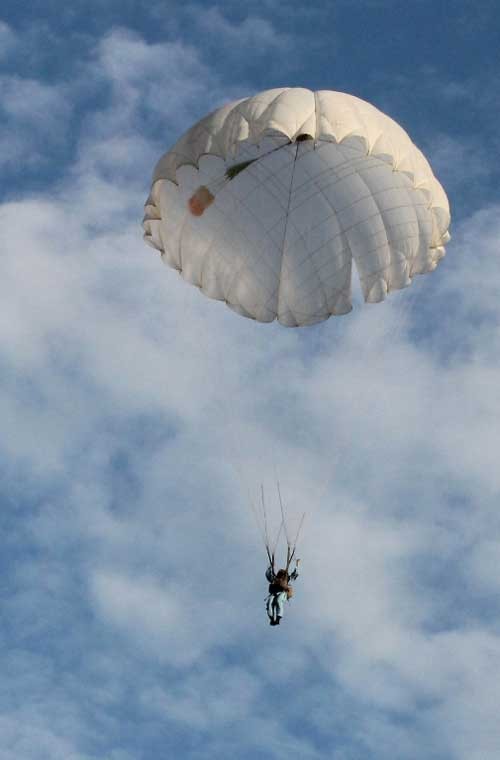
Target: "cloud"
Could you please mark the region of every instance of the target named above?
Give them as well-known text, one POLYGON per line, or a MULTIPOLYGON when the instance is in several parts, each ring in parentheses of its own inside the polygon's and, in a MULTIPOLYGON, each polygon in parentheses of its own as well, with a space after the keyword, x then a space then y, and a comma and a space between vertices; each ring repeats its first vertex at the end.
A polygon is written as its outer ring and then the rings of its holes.
POLYGON ((474 135, 466 140, 462 138, 455 138, 448 135, 441 135, 433 140, 429 146, 429 152, 432 159, 432 164, 434 172, 452 197, 465 186, 475 186, 478 195, 484 195, 481 191, 481 184, 485 185, 496 170, 491 164, 488 153, 488 146, 474 135))
POLYGON ((160 583, 154 577, 131 577, 111 571, 102 570, 94 572, 90 580, 90 589, 98 614, 108 623, 131 637, 135 646, 141 647, 149 656, 153 656, 161 662, 185 667, 198 660, 212 646, 221 644, 220 628, 221 622, 230 620, 230 611, 227 605, 220 601, 212 603, 206 598, 203 616, 204 623, 203 631, 199 631, 199 620, 198 605, 190 591, 171 580, 160 583))
MULTIPOLYGON (((302 332, 255 324, 208 300, 165 267, 141 241, 141 207, 160 140, 157 125, 167 119, 160 150, 226 87, 193 49, 179 44, 148 45, 139 37, 118 29, 101 40, 89 70, 99 73, 103 103, 82 120, 75 159, 57 188, 0 206, 1 378, 0 383, 1 461, 8 530, 2 560, 9 583, 5 602, 2 704, 5 756, 132 759, 181 754, 187 758, 229 756, 384 758, 496 758, 498 743, 499 636, 497 606, 499 400, 498 395, 498 206, 491 205, 457 223, 448 256, 437 271, 383 305, 361 307, 348 316, 302 332), (301 545, 303 569, 280 631, 269 628, 265 615, 264 555, 248 502, 264 481, 270 519, 281 521, 275 483, 278 474, 289 514, 308 513, 301 545)), ((16 124, 31 118, 10 85, 9 107, 16 124)), ((58 109, 59 97, 32 84, 35 101, 58 109)))
POLYGON ((256 15, 248 15, 239 22, 231 22, 220 10, 216 5, 202 11, 200 7, 191 6, 190 12, 197 27, 203 32, 210 35, 210 38, 216 40, 217 45, 222 45, 239 51, 247 49, 252 51, 254 55, 268 49, 278 52, 283 52, 290 49, 292 41, 289 35, 278 30, 269 19, 263 18, 256 15))
POLYGON ((67 99, 67 94, 64 86, 47 85, 35 80, 5 75, 0 78, 0 108, 4 122, 4 133, 0 142, 0 164, 11 170, 21 167, 31 169, 35 166, 46 164, 49 159, 50 151, 58 147, 58 143, 65 140, 64 136, 71 113, 71 105, 67 99))
MULTIPOLYGON (((72 171, 75 177, 80 170, 83 182, 90 183, 91 174, 106 178, 121 169, 126 181, 132 171, 137 175, 143 166, 147 177, 161 148, 157 145, 168 147, 195 120, 222 101, 234 97, 230 87, 225 87, 193 46, 180 41, 148 44, 138 35, 118 26, 93 44, 87 39, 78 68, 69 70, 65 79, 57 84, 17 73, 0 77, 0 109, 4 117, 4 129, 0 143, 0 162, 12 180, 8 186, 8 197, 15 197, 17 190, 17 171, 21 165, 26 177, 38 187, 42 181, 58 181, 64 171, 72 171), (105 103, 103 108, 88 108, 97 101, 105 103)), ((105 187, 96 188, 94 183, 88 193, 106 195, 105 187)), ((36 68, 43 69, 41 62, 36 68)))
POLYGON ((198 730, 213 730, 215 726, 230 726, 249 717, 255 706, 256 699, 260 696, 261 689, 257 679, 240 667, 227 667, 218 673, 202 666, 201 671, 175 684, 173 689, 158 688, 151 691, 144 691, 141 697, 142 704, 150 711, 183 725, 194 727, 198 730))
POLYGON ((196 113, 201 117, 220 96, 220 85, 218 79, 204 63, 198 51, 193 46, 180 42, 148 44, 141 38, 127 30, 117 28, 111 32, 97 44, 93 75, 103 78, 111 88, 111 109, 106 109, 96 116, 95 125, 109 134, 137 127, 141 123, 157 128, 161 122, 163 139, 165 139, 165 131, 185 129, 196 113))
MULTIPOLYGON (((2 344, 14 381, 5 387, 3 459, 20 464, 47 486, 55 477, 62 494, 42 503, 31 521, 31 540, 48 556, 66 544, 79 547, 77 563, 89 592, 88 603, 100 631, 149 662, 181 670, 185 686, 140 682, 144 711, 155 700, 155 721, 164 713, 179 728, 190 714, 200 733, 223 712, 224 699, 215 691, 203 708, 195 686, 203 687, 195 664, 203 660, 207 679, 216 678, 218 648, 247 639, 230 679, 240 700, 239 708, 227 694, 235 722, 257 720, 255 671, 262 683, 285 689, 291 678, 301 684, 314 653, 321 646, 323 698, 330 703, 339 688, 366 711, 362 735, 365 749, 397 741, 401 757, 413 757, 409 737, 392 718, 375 720, 377 710, 417 719, 431 742, 466 759, 476 741, 488 758, 496 729, 486 703, 482 706, 490 738, 478 738, 479 712, 466 710, 485 667, 474 659, 497 647, 497 633, 477 629, 484 615, 475 605, 474 596, 494 584, 495 563, 471 564, 475 585, 463 588, 460 615, 448 609, 457 592, 446 568, 459 561, 465 542, 473 541, 476 559, 492 541, 488 525, 499 483, 493 459, 499 445, 495 327, 495 270, 496 209, 485 210, 460 226, 432 294, 431 315, 450 303, 450 324, 444 319, 430 343, 411 343, 411 324, 420 319, 418 304, 404 317, 401 301, 358 310, 342 325, 328 324, 316 332, 316 349, 310 349, 309 334, 255 325, 206 300, 164 268, 143 245, 134 224, 108 214, 96 228, 94 204, 79 185, 68 185, 57 200, 13 203, 3 207, 3 302, 7 313, 2 344), (307 508, 310 523, 304 537, 305 566, 288 616, 282 670, 277 674, 273 654, 256 654, 263 644, 264 608, 255 602, 266 591, 259 578, 257 538, 245 503, 247 482, 253 490, 263 478, 272 510, 275 457, 286 503, 294 513, 307 508), (245 599, 225 596, 235 568, 245 579, 245 599), (465 726, 458 736, 442 727, 462 720, 465 726), (458 490, 467 505, 457 511, 453 500, 458 490), (422 571, 431 556, 436 575, 422 571), (24 380, 36 377, 36 397, 24 380), (477 241, 473 263, 469 254, 471 240, 477 241), (421 714, 419 704, 436 705, 421 714)), ((265 735, 279 758, 283 729, 267 724, 265 735)), ((117 209, 131 205, 137 191, 131 186, 117 202, 117 209)), ((304 738, 303 757, 316 756, 304 738)), ((106 154, 93 151, 90 167, 106 154)), ((27 610, 41 603, 27 596, 27 610)))
POLYGON ((17 44, 17 36, 10 26, 6 23, 0 20, 0 58, 4 58, 14 49, 17 44))

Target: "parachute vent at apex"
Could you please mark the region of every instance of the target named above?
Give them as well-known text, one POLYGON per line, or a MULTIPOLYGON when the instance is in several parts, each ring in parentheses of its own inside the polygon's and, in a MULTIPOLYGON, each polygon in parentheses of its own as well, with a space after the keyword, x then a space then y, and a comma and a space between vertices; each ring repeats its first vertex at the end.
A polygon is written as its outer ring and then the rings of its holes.
POLYGON ((398 124, 365 101, 344 93, 290 88, 273 90, 224 106, 195 124, 157 164, 143 222, 146 241, 159 250, 165 263, 178 270, 186 281, 200 288, 209 297, 224 301, 237 313, 266 323, 275 319, 287 326, 309 325, 351 311, 352 266, 356 266, 366 302, 381 302, 390 291, 408 286, 415 275, 432 271, 444 255, 450 219, 447 197, 422 153, 398 124))

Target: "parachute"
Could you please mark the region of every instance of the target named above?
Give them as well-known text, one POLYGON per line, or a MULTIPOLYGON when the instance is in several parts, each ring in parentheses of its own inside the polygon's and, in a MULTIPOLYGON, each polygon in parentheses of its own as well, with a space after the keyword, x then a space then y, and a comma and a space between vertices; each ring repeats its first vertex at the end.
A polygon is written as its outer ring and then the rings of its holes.
POLYGON ((144 239, 161 253, 162 260, 209 297, 223 301, 238 314, 263 322, 277 321, 286 326, 310 325, 351 311, 353 264, 357 271, 365 302, 381 302, 390 291, 408 287, 415 275, 433 271, 444 254, 449 235, 450 213, 447 197, 423 154, 396 122, 365 101, 346 93, 295 88, 273 89, 221 107, 193 126, 159 161, 154 172, 151 194, 145 204, 144 239))

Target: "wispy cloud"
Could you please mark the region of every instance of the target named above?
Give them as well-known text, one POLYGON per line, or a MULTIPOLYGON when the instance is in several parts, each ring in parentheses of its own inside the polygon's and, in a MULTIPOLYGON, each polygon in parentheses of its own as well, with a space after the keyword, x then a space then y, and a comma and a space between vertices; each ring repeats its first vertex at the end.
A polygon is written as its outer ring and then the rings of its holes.
POLYGON ((243 50, 253 54, 260 53, 266 49, 274 49, 278 51, 290 50, 292 43, 292 38, 287 34, 282 32, 268 19, 255 15, 248 15, 240 21, 230 21, 216 5, 202 11, 201 6, 190 6, 190 12, 194 22, 200 30, 208 34, 214 43, 240 52, 243 50))
POLYGON ((17 44, 17 36, 10 26, 4 22, 0 20, 0 58, 3 58, 7 56, 17 44))
MULTIPOLYGON (((4 757, 134 760, 161 756, 302 758, 436 760, 496 759, 499 743, 498 715, 500 672, 497 580, 500 403, 499 398, 498 207, 491 204, 456 223, 447 258, 436 272, 384 304, 359 308, 350 315, 302 332, 255 324, 208 300, 165 267, 141 241, 141 210, 154 160, 189 123, 235 87, 219 79, 194 48, 178 43, 152 44, 120 28, 103 37, 83 66, 98 100, 78 123, 74 156, 56 187, 0 206, 1 467, 6 538, 2 554, 5 589, 0 701, 4 757), (270 510, 277 513, 276 475, 291 514, 308 513, 302 546, 304 570, 280 631, 269 629, 264 614, 264 557, 248 503, 247 486, 256 499, 264 481, 270 510)), ((4 82, 9 117, 22 127, 36 113, 57 134, 62 92, 11 79, 4 82), (30 93, 38 109, 27 108, 19 93, 30 93)), ((251 41, 256 27, 242 24, 235 29, 251 41)))
POLYGON ((67 93, 64 87, 47 85, 32 79, 23 79, 17 76, 3 75, 0 79, 0 110, 4 120, 3 132, 0 143, 0 163, 4 168, 17 169, 21 166, 30 169, 34 166, 42 166, 48 162, 48 150, 53 149, 59 141, 64 141, 64 135, 71 112, 71 105, 67 99, 67 93))

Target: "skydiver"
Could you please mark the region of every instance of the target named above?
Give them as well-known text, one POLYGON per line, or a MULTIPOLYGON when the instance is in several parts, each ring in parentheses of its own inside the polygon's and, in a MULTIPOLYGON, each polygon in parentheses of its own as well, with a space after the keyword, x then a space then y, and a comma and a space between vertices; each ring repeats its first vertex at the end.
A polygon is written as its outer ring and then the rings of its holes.
POLYGON ((269 566, 266 572, 266 578, 269 582, 269 595, 266 601, 266 608, 269 619, 272 626, 279 625, 284 611, 284 602, 290 599, 293 595, 293 588, 290 584, 290 581, 295 581, 298 577, 298 566, 301 560, 297 559, 295 562, 295 568, 290 575, 286 569, 281 569, 276 573, 274 573, 273 567, 269 566))

